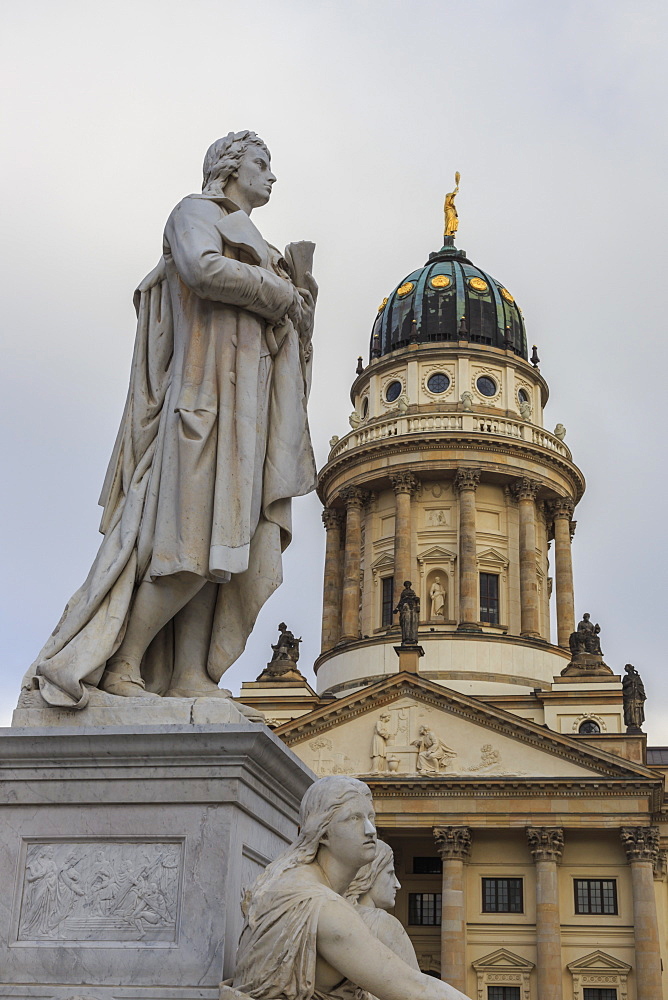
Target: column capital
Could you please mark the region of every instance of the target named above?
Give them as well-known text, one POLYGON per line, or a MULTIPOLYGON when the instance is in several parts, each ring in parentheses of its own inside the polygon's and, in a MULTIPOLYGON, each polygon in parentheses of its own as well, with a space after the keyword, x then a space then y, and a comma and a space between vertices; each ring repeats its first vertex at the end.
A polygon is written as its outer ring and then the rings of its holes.
POLYGON ((419 481, 411 472, 399 472, 395 473, 390 473, 389 478, 396 495, 400 493, 414 495, 417 491, 419 487, 419 481))
POLYGON ((575 505, 573 499, 569 497, 563 497, 548 502, 547 507, 549 513, 553 520, 560 519, 560 518, 570 520, 573 514, 575 505))
POLYGON ((620 831, 620 836, 629 862, 640 861, 647 861, 655 865, 659 862, 659 829, 655 826, 647 827, 623 827, 620 831))
POLYGON ((463 468, 457 470, 453 484, 454 491, 476 490, 481 478, 481 470, 477 469, 463 468))
POLYGON ((325 507, 322 512, 322 520, 326 530, 328 531, 341 526, 342 518, 342 512, 338 509, 331 507, 325 507))
POLYGON ((562 855, 564 843, 564 834, 562 828, 541 828, 527 827, 526 833, 529 846, 534 862, 541 861, 559 861, 562 855))
POLYGON ((361 509, 369 498, 369 494, 361 488, 353 486, 343 487, 339 494, 345 505, 346 509, 354 508, 361 509))
POLYGON ((540 483, 527 477, 523 477, 510 485, 518 501, 525 500, 529 500, 534 501, 540 487, 540 483))
POLYGON ((465 860, 469 857, 471 845, 471 829, 464 826, 448 826, 446 827, 433 827, 433 833, 438 853, 442 859, 456 859, 465 860))

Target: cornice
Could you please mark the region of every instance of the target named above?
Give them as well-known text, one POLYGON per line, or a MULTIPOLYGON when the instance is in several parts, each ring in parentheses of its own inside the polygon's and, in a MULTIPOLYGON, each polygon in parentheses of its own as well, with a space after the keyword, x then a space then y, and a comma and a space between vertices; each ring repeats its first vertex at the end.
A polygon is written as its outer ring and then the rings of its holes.
MULTIPOLYGON (((319 472, 317 494, 326 506, 331 499, 328 495, 331 481, 347 466, 351 466, 351 475, 354 485, 363 485, 367 480, 381 478, 394 471, 392 467, 360 473, 355 478, 354 467, 365 461, 386 457, 388 451, 398 455, 431 450, 436 446, 444 450, 443 467, 454 472, 458 465, 458 459, 445 457, 457 449, 476 452, 476 463, 483 471, 502 472, 496 469, 486 469, 485 455, 522 456, 545 467, 556 469, 570 481, 570 488, 577 504, 585 492, 585 479, 577 466, 557 454, 532 443, 513 438, 473 432, 444 431, 389 437, 367 443, 347 451, 324 466, 319 472)), ((502 474, 506 475, 509 483, 527 474, 526 470, 519 466, 515 469, 504 467, 502 474)), ((411 471, 419 467, 412 456, 409 464, 411 471)), ((430 466, 426 464, 419 471, 432 471, 430 466)), ((547 484, 543 484, 548 491, 555 488, 547 484)), ((401 470, 398 462, 396 472, 401 470)))

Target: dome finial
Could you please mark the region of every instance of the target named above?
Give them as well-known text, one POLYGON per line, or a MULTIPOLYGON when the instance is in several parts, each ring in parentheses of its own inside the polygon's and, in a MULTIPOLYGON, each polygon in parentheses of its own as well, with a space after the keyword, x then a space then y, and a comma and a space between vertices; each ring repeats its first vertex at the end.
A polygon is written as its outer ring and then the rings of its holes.
POLYGON ((459 191, 460 173, 458 170, 455 174, 455 189, 451 192, 446 194, 444 203, 445 225, 444 236, 445 240, 454 236, 458 229, 458 215, 455 203, 455 198, 459 191))

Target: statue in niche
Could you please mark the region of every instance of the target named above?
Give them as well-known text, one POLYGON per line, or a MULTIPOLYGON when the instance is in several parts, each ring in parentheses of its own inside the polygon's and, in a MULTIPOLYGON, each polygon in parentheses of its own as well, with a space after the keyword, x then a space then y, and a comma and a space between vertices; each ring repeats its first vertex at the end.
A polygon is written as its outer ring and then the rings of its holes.
POLYGON ((599 636, 600 632, 600 625, 591 623, 589 613, 585 613, 582 620, 578 624, 577 631, 572 633, 569 638, 569 645, 571 653, 574 657, 578 654, 602 655, 599 636))
POLYGON ((641 678, 635 667, 631 663, 624 666, 625 674, 622 681, 624 721, 627 733, 642 733, 642 725, 645 720, 644 704, 646 700, 645 688, 641 678))
POLYGON ((402 646, 418 645, 418 632, 420 609, 420 600, 413 590, 411 581, 404 581, 404 588, 401 593, 399 601, 392 614, 399 614, 402 637, 402 646))
POLYGON ((294 843, 260 875, 243 899, 244 923, 240 939, 232 990, 227 983, 221 985, 221 1000, 239 991, 259 1000, 319 1000, 362 988, 381 1000, 406 996, 418 1000, 469 1000, 460 991, 413 968, 373 934, 359 912, 343 896, 362 866, 372 863, 376 855, 375 815, 369 787, 351 777, 330 776, 315 781, 303 796, 300 815, 300 833, 294 843))
POLYGON ((345 898, 351 901, 373 935, 396 954, 409 966, 419 971, 419 966, 413 945, 406 931, 398 919, 388 912, 395 907, 396 893, 401 887, 395 872, 393 852, 389 845, 379 839, 376 846, 376 855, 373 861, 361 868, 345 893, 345 898))
POLYGON ((441 583, 441 578, 437 574, 430 588, 430 599, 431 603, 430 616, 431 619, 441 618, 442 620, 445 616, 445 596, 446 592, 441 583))
POLYGON ((426 726, 422 725, 419 729, 419 738, 411 743, 417 747, 418 752, 416 766, 417 771, 423 775, 431 775, 438 774, 445 770, 458 754, 450 748, 426 726))
POLYGON ((372 772, 381 772, 386 770, 387 752, 387 743, 392 734, 389 727, 390 719, 390 713, 382 713, 379 719, 375 723, 371 749, 372 767, 372 772))
POLYGON ((281 553, 291 538, 291 499, 315 488, 316 474, 306 415, 316 285, 310 273, 314 244, 290 244, 283 254, 266 242, 250 218, 252 210, 268 203, 275 180, 267 146, 254 132, 243 131, 215 141, 205 156, 203 192, 185 197, 172 212, 165 227, 162 259, 135 292, 138 328, 126 407, 101 496, 103 541, 86 582, 69 602, 60 621, 23 682, 25 686, 39 685, 44 700, 57 707, 84 708, 91 685, 114 695, 144 698, 226 696, 217 686, 221 676, 242 652, 259 610, 281 581, 281 553))

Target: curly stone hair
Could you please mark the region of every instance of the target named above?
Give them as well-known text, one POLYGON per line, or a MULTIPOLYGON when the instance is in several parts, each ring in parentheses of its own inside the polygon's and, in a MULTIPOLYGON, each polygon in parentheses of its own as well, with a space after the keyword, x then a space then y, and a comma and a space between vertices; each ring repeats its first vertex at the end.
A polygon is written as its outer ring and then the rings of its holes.
POLYGON ((202 191, 207 194, 222 195, 225 183, 228 178, 238 167, 241 160, 250 146, 257 146, 263 149, 270 158, 270 152, 264 141, 253 132, 247 130, 235 133, 231 132, 226 136, 215 141, 208 149, 204 159, 203 168, 203 180, 202 191))

